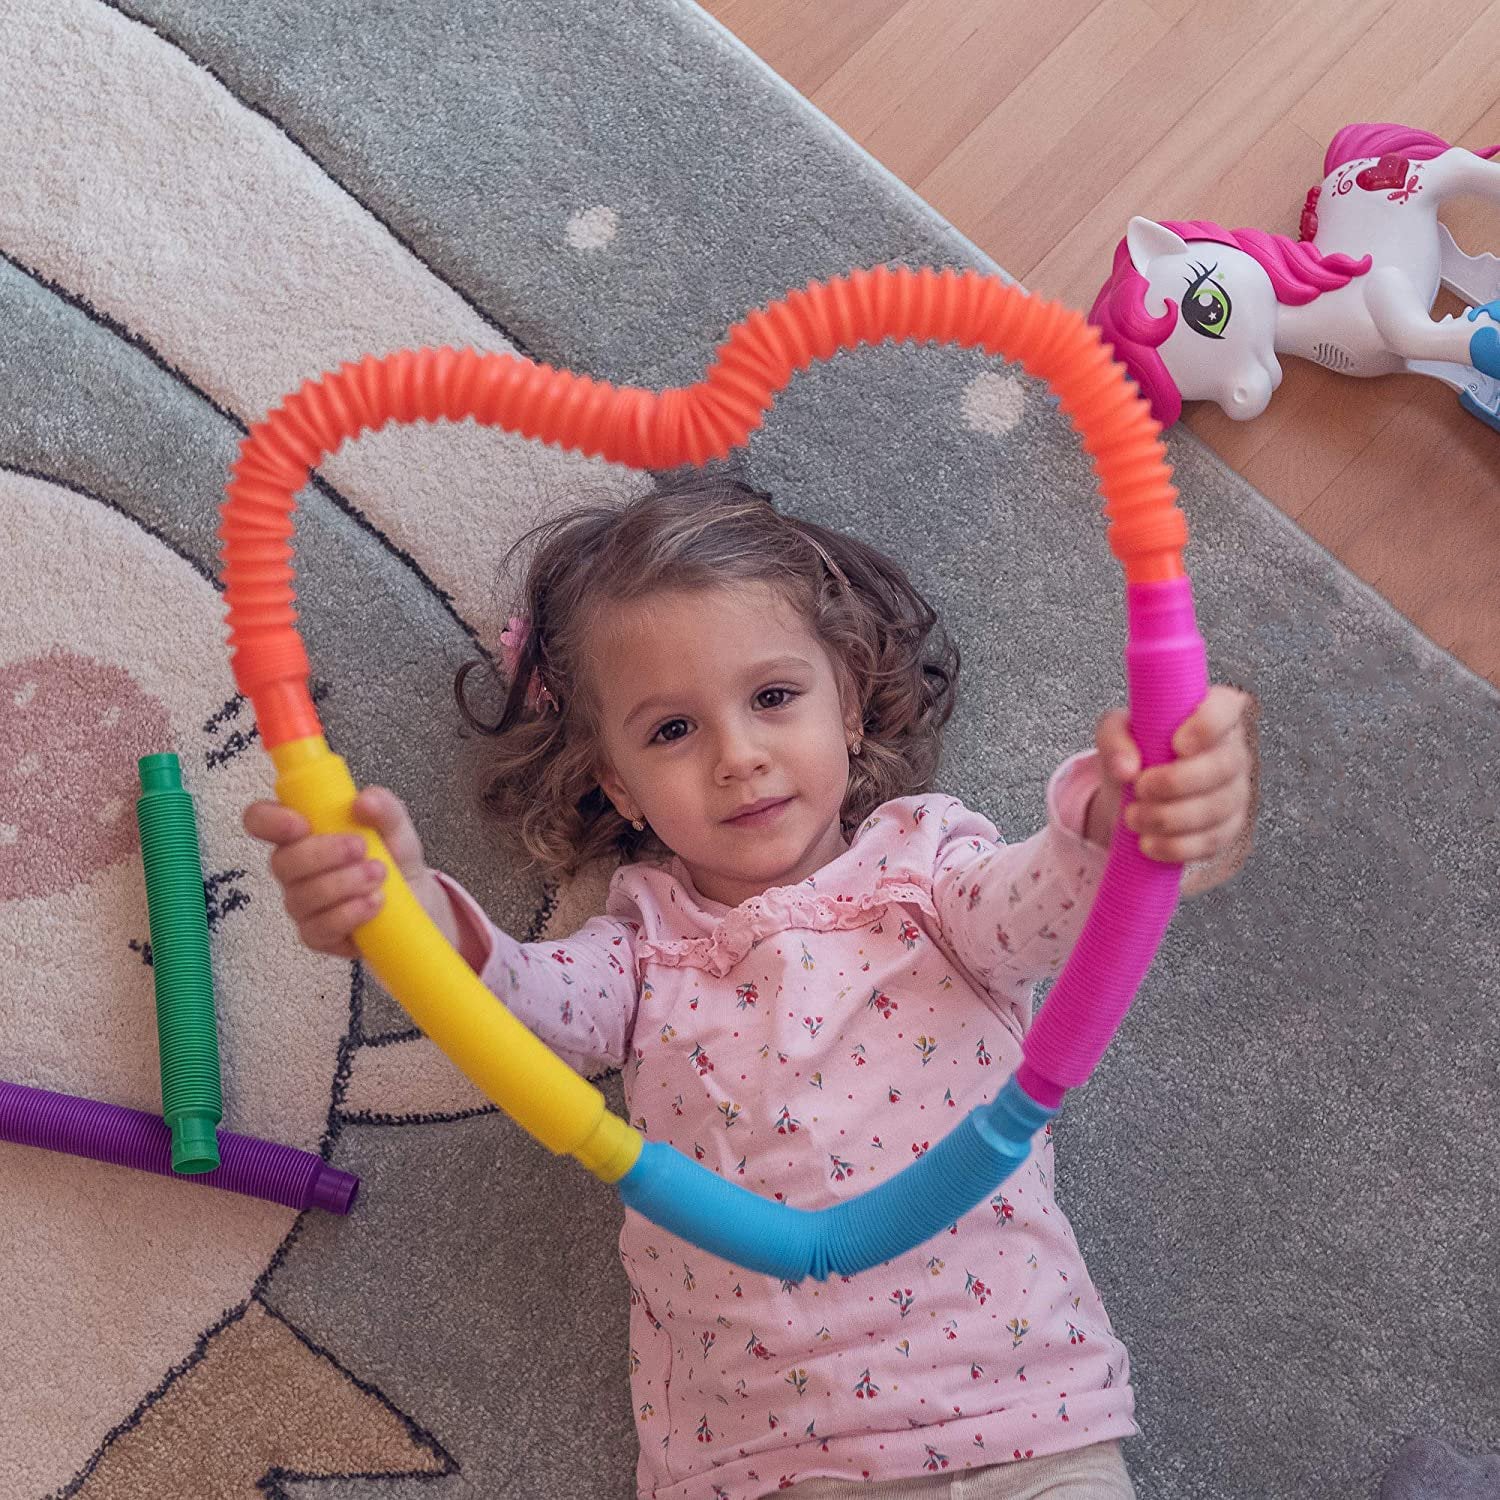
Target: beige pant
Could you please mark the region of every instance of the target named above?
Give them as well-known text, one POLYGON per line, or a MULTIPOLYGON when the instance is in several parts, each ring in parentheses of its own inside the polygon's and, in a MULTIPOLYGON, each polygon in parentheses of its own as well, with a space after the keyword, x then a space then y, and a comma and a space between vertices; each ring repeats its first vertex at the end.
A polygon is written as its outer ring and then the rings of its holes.
POLYGON ((1123 1462, 1119 1441, 1109 1441, 1054 1455, 949 1473, 929 1474, 906 1479, 874 1482, 818 1479, 792 1485, 787 1493, 801 1500, 915 1500, 1023 1500, 1135 1500, 1135 1492, 1123 1462))

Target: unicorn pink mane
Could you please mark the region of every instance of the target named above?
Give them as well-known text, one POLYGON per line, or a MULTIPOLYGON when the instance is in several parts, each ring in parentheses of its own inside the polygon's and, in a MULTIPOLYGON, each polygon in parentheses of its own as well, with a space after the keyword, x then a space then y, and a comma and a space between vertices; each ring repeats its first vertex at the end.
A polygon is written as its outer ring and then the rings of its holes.
MULTIPOLYGON (((1410 160, 1430 160, 1453 148, 1441 136, 1413 127, 1390 123, 1358 123, 1345 126, 1332 139, 1325 154, 1323 173, 1325 178, 1347 162, 1364 158, 1398 154, 1410 160)), ((1488 158, 1500 153, 1500 145, 1473 154, 1488 158)))
MULTIPOLYGON (((1152 315, 1146 307, 1147 279, 1134 268, 1125 239, 1117 246, 1111 276, 1097 296, 1088 320, 1098 327, 1117 360, 1124 364, 1163 427, 1170 427, 1181 415, 1182 397, 1157 350, 1176 326, 1178 304, 1167 298, 1164 314, 1152 315)), ((1373 260, 1367 255, 1359 260, 1340 254, 1325 256, 1312 245, 1254 228, 1227 229, 1210 221, 1162 221, 1187 242, 1206 241, 1234 246, 1253 257, 1268 274, 1280 303, 1303 305, 1326 291, 1337 289, 1370 269, 1373 260)))

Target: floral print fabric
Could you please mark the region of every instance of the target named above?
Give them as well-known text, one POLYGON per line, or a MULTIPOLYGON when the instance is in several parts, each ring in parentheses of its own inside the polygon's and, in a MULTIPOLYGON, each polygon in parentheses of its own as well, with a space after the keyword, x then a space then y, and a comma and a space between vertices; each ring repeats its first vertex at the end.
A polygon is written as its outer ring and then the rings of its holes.
MULTIPOLYGON (((606 913, 563 942, 515 944, 449 882, 459 908, 489 945, 482 978, 528 1027, 584 1073, 621 1067, 632 1124, 747 1189, 804 1208, 820 1208, 860 1194, 923 1154, 1004 1082, 1017 1065, 1036 983, 1062 967, 1085 918, 1107 856, 1080 833, 1098 772, 1092 752, 1063 763, 1048 785, 1048 824, 1030 840, 1006 845, 992 824, 954 798, 933 793, 890 801, 865 820, 845 853, 798 886, 774 888, 732 909, 699 896, 682 864, 622 866, 612 881, 606 913)), ((1050 1126, 1023 1167, 992 1196, 928 1243, 855 1277, 791 1284, 732 1266, 627 1211, 619 1248, 631 1299, 630 1377, 640 1442, 638 1493, 653 1500, 747 1500, 813 1477, 884 1479, 992 1464, 1084 1446, 1135 1432, 1126 1350, 1115 1337, 1053 1190, 1050 1126)))

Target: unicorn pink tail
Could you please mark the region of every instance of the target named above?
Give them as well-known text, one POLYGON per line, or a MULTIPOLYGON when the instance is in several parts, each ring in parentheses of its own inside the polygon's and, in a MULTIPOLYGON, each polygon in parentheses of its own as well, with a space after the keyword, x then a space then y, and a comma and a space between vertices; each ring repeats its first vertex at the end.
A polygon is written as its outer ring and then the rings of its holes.
POLYGON ((1321 193, 1321 185, 1314 185, 1308 192, 1299 223, 1299 241, 1310 242, 1315 239, 1319 224, 1317 206, 1321 193))

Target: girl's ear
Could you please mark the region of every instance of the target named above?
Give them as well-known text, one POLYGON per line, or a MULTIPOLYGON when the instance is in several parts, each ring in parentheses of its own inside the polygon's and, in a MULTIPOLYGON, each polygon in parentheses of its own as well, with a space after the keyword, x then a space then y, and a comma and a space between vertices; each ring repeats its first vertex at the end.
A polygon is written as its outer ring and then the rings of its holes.
POLYGON ((631 816, 633 805, 627 790, 606 761, 601 760, 595 766, 595 776, 600 787, 620 815, 628 820, 631 816))
POLYGON ((846 736, 851 739, 862 737, 864 731, 863 705, 859 702, 856 687, 846 667, 841 663, 837 666, 838 688, 846 736))

